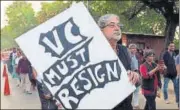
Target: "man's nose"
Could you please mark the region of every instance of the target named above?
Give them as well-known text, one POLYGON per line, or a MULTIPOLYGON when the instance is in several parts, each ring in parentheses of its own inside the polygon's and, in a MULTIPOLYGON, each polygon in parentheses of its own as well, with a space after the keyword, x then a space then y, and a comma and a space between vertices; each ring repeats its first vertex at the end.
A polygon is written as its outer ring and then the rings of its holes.
POLYGON ((120 27, 117 25, 115 25, 115 30, 119 30, 118 31, 120 30, 120 27))

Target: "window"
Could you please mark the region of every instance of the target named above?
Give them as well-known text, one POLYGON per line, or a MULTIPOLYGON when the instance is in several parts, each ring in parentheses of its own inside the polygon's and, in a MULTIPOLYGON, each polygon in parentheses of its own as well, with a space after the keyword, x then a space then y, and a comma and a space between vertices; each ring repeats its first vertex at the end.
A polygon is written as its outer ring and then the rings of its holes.
POLYGON ((144 49, 145 47, 145 43, 139 42, 135 43, 137 44, 137 48, 140 49, 144 49))

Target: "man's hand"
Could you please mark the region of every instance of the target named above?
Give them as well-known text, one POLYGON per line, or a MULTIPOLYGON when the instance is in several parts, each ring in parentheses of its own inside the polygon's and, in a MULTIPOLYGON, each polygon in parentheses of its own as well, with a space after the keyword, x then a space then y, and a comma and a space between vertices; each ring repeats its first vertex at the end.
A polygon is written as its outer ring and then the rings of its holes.
POLYGON ((128 73, 129 81, 133 84, 135 84, 139 81, 140 77, 138 73, 132 71, 128 71, 128 73))
POLYGON ((48 95, 44 95, 45 99, 50 99, 51 97, 51 95, 49 93, 48 95))
POLYGON ((63 107, 61 103, 56 102, 56 104, 58 107, 58 109, 62 109, 63 107))

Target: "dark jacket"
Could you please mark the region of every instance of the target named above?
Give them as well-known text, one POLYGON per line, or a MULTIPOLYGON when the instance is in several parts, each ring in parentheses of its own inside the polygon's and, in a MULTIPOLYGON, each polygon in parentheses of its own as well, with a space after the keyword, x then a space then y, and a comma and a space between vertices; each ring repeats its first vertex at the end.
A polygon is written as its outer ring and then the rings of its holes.
POLYGON ((45 86, 37 80, 36 79, 37 87, 38 91, 40 100, 41 102, 41 109, 45 110, 43 109, 48 110, 46 109, 54 110, 58 110, 58 108, 56 104, 56 102, 57 101, 53 100, 52 96, 53 98, 52 94, 50 99, 45 99, 45 96, 43 95, 51 94, 49 90, 48 90, 46 86, 45 86))
POLYGON ((19 60, 17 68, 17 72, 20 73, 24 73, 22 74, 28 73, 28 75, 31 71, 31 67, 30 69, 31 65, 31 64, 28 59, 25 59, 23 58, 19 60))
MULTIPOLYGON (((131 70, 131 61, 130 57, 128 53, 128 51, 126 47, 121 45, 118 45, 118 50, 119 48, 118 55, 118 56, 120 60, 124 66, 126 70, 131 70)), ((126 99, 116 106, 113 110, 133 110, 133 108, 131 104, 132 100, 132 95, 133 94, 129 95, 126 99)))
POLYGON ((163 59, 165 64, 167 68, 167 73, 163 75, 165 76, 163 77, 171 78, 175 78, 177 76, 177 72, 175 64, 175 53, 172 54, 172 57, 168 51, 166 51, 163 56, 163 59))

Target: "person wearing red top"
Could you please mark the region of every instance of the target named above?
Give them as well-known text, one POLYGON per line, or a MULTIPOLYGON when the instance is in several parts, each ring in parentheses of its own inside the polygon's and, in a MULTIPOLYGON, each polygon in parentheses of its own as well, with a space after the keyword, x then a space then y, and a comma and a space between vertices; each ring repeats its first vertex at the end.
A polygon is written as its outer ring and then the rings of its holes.
POLYGON ((145 61, 144 63, 140 65, 140 71, 142 78, 142 93, 146 99, 146 104, 144 110, 156 110, 156 105, 155 98, 156 100, 157 91, 158 87, 161 88, 161 83, 160 74, 159 70, 161 70, 165 67, 159 65, 155 63, 154 62, 154 53, 151 51, 149 51, 144 53, 145 61))

